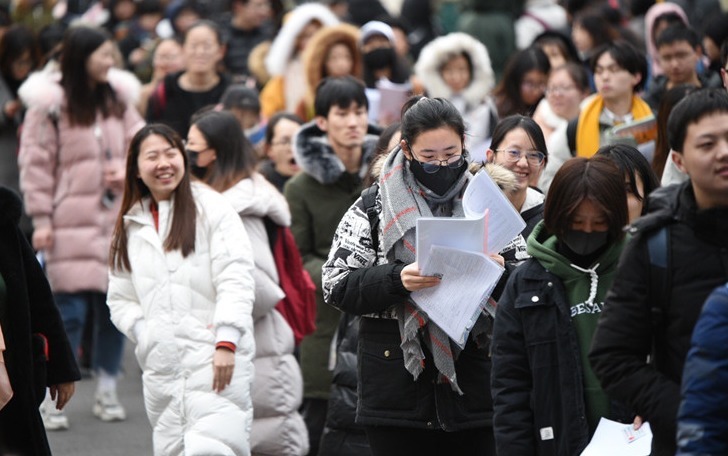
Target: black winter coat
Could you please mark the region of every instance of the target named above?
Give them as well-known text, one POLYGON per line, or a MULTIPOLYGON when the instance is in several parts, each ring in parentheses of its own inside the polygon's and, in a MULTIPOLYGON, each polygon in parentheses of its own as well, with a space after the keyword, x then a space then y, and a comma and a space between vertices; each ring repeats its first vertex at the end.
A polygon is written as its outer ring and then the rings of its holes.
MULTIPOLYGON (((324 268, 324 282, 334 282, 327 302, 345 312, 363 316, 360 324, 358 354, 358 394, 357 423, 364 425, 378 425, 452 431, 489 427, 492 423, 492 403, 489 389, 491 364, 486 342, 480 348, 470 337, 455 363, 458 384, 465 395, 460 396, 448 385, 437 382, 438 375, 431 354, 423 344, 426 359, 424 370, 415 381, 404 365, 398 321, 392 318, 375 318, 372 314, 384 315, 390 307, 407 299, 409 294, 402 284, 400 274, 405 265, 401 263, 387 263, 350 270, 334 281, 326 278, 339 272, 340 265, 348 265, 347 259, 351 256, 367 257, 372 265, 376 257, 381 260, 373 249, 369 221, 360 198, 343 218, 336 236, 347 236, 346 243, 335 238, 331 255, 324 268), (356 244, 361 250, 353 253, 346 247, 356 244)), ((382 239, 382 227, 380 222, 378 238, 382 239)))
POLYGON ((692 332, 706 298, 716 287, 725 283, 728 273, 728 209, 714 209, 698 211, 690 181, 682 184, 663 188, 652 193, 648 200, 649 213, 637 221, 631 229, 633 236, 622 253, 618 273, 606 298, 604 307, 594 338, 590 356, 592 366, 604 389, 611 397, 628 403, 636 413, 650 422, 653 435, 652 456, 674 455, 676 451, 676 418, 680 400, 680 383, 692 332), (669 224, 669 283, 650 283, 651 268, 647 244, 648 235, 669 224), (657 321, 651 311, 653 299, 663 295, 666 286, 669 291, 669 301, 662 306, 663 316, 657 321), (646 364, 653 347, 655 364, 646 364))
POLYGON ((371 452, 366 434, 363 427, 355 423, 357 400, 357 351, 359 336, 359 326, 361 317, 342 312, 336 336, 336 361, 333 373, 331 392, 329 397, 325 427, 322 436, 319 448, 318 456, 336 456, 340 455, 355 456, 371 456, 371 452))
POLYGON ((0 319, 7 349, 4 353, 6 365, 14 394, 12 399, 0 412, 0 454, 16 454, 27 456, 51 454, 38 408, 45 395, 45 387, 80 380, 80 374, 63 326, 61 316, 54 302, 50 287, 32 249, 17 226, 21 211, 21 203, 18 196, 6 188, 0 186, 0 274, 5 282, 7 294, 5 300, 0 302, 0 319), (42 334, 48 342, 48 359, 46 363, 43 351, 42 338, 34 334, 42 334))
MULTIPOLYGON (((494 413, 494 428, 498 454, 511 455, 567 456, 580 454, 589 442, 590 433, 586 417, 581 361, 577 335, 571 319, 569 301, 561 279, 545 269, 536 259, 529 259, 511 275, 497 309, 493 333, 493 367, 491 379, 494 413)), ((613 403, 611 420, 628 421, 632 418, 622 406, 613 403)))

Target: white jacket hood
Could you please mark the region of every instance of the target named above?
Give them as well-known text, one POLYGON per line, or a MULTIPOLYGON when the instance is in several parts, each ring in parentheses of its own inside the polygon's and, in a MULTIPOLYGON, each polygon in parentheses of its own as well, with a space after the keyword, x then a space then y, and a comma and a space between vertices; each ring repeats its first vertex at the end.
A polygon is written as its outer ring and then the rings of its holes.
POLYGON ((421 52, 415 67, 415 74, 422 81, 429 96, 434 97, 451 98, 454 94, 452 90, 445 82, 440 73, 440 68, 453 56, 465 52, 470 58, 473 68, 473 72, 470 85, 463 90, 461 94, 471 105, 480 104, 488 95, 494 86, 495 80, 490 58, 486 47, 476 39, 464 33, 456 32, 437 38, 429 43, 421 52))
POLYGON ((237 213, 243 216, 269 217, 277 224, 281 226, 290 226, 291 222, 291 217, 289 208, 286 200, 280 192, 261 175, 256 172, 250 178, 242 180, 232 187, 224 192, 223 195, 231 204, 237 213))
POLYGON ((265 59, 265 65, 268 72, 271 76, 279 76, 284 74, 287 65, 294 53, 297 38, 300 33, 311 21, 315 20, 321 23, 323 27, 337 25, 340 21, 328 7, 318 3, 306 3, 297 7, 286 16, 283 26, 274 40, 265 59))

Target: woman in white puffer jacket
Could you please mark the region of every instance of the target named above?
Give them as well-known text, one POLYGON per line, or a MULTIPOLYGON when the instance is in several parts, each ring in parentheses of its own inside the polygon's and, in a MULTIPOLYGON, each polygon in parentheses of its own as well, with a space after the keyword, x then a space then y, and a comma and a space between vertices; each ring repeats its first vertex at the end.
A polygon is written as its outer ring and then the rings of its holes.
POLYGON ((279 285, 279 277, 272 253, 265 219, 271 227, 290 226, 291 217, 287 202, 281 193, 261 175, 254 171, 255 154, 251 144, 245 138, 233 113, 212 111, 194 118, 187 137, 188 154, 195 165, 195 174, 214 189, 222 193, 240 216, 251 241, 254 264, 255 298, 253 313, 256 350, 254 361, 255 369, 252 392, 254 414, 251 437, 251 451, 254 456, 302 456, 309 452, 307 428, 298 410, 302 402, 303 382, 300 368, 294 357, 294 338, 292 329, 275 307, 286 295, 279 285))
POLYGON ((144 127, 131 142, 127 163, 124 197, 112 240, 110 281, 108 299, 112 320, 119 330, 137 343, 136 354, 143 373, 145 407, 152 427, 155 455, 249 455, 252 406, 250 391, 253 374, 252 358, 255 351, 252 314, 254 291, 250 242, 239 217, 222 196, 202 184, 190 182, 187 160, 181 139, 171 128, 158 124, 144 127))

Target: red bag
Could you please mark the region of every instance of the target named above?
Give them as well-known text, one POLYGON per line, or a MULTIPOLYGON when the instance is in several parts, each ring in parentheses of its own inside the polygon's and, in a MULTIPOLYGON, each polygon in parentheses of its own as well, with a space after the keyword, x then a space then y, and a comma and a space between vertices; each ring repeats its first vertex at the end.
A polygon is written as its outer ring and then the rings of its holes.
POLYGON ((307 335, 312 333, 315 329, 316 307, 316 287, 309 274, 304 268, 301 257, 291 230, 284 226, 276 226, 271 242, 273 255, 280 281, 279 285, 286 295, 277 305, 276 309, 282 314, 293 330, 296 346, 307 335))

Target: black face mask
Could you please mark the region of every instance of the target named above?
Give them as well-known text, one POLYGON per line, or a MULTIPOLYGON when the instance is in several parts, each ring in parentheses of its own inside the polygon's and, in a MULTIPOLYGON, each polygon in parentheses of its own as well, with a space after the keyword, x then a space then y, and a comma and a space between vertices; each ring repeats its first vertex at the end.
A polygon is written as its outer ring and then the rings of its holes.
POLYGON ((596 231, 588 233, 583 231, 573 230, 569 230, 562 235, 560 240, 571 250, 578 255, 585 256, 591 255, 606 245, 608 241, 608 231, 596 231))
POLYGON ((390 67, 394 64, 396 57, 394 48, 377 48, 363 54, 363 60, 365 65, 372 70, 378 70, 390 67))
POLYGON ((207 172, 207 167, 202 167, 197 164, 199 156, 199 152, 186 149, 190 166, 190 170, 191 174, 201 180, 203 179, 207 172))
POLYGON ((410 166, 410 170, 413 174, 416 180, 439 196, 444 196, 459 179, 467 167, 465 166, 466 160, 462 161, 459 167, 455 168, 451 168, 447 166, 440 166, 438 171, 434 173, 429 173, 425 172, 420 162, 414 159, 409 160, 410 166))

